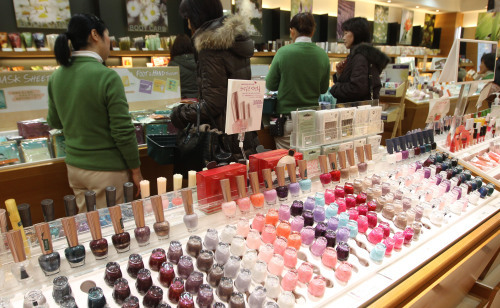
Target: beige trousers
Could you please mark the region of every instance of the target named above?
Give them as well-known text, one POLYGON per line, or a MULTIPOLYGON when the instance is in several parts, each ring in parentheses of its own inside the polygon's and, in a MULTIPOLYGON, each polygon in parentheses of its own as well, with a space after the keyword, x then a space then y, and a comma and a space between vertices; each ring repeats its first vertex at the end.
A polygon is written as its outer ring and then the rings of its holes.
POLYGON ((73 189, 77 204, 80 213, 86 212, 87 210, 85 202, 85 192, 89 190, 95 191, 96 195, 96 208, 103 208, 107 207, 105 189, 108 186, 112 186, 116 187, 116 204, 124 203, 123 192, 123 184, 129 181, 129 174, 128 170, 116 171, 98 171, 81 169, 67 164, 68 179, 70 187, 73 189))
POLYGON ((284 125, 284 136, 282 137, 274 137, 275 142, 276 146, 276 149, 290 149, 290 137, 292 130, 292 120, 288 118, 284 125))

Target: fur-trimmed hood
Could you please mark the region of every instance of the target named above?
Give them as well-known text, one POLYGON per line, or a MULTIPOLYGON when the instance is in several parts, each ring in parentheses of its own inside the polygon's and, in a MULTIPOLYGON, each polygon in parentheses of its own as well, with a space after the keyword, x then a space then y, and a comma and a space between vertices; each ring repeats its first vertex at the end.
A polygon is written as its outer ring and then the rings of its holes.
POLYGON ((193 37, 195 47, 197 52, 204 50, 230 50, 242 57, 247 57, 249 58, 253 56, 254 46, 253 40, 249 36, 247 31, 249 24, 249 19, 237 14, 222 17, 205 23, 196 31, 193 37))
POLYGON ((390 64, 390 58, 384 53, 378 49, 370 45, 365 43, 361 43, 353 48, 349 54, 354 57, 357 54, 362 54, 368 61, 370 63, 376 67, 380 73, 386 67, 389 62, 390 64))

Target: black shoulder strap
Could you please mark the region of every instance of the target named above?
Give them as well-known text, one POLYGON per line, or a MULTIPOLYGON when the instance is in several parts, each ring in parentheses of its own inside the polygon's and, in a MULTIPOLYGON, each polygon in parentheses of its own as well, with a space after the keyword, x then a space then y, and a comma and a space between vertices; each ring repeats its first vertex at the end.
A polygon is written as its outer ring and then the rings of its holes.
POLYGON ((371 100, 373 100, 373 83, 372 78, 373 80, 372 71, 372 64, 370 63, 369 65, 368 78, 370 94, 371 100))
POLYGON ((205 108, 205 109, 207 116, 209 119, 212 130, 213 129, 217 128, 216 124, 214 119, 210 113, 207 106, 206 105, 206 101, 204 99, 200 99, 202 100, 198 103, 201 104, 201 108, 205 108))

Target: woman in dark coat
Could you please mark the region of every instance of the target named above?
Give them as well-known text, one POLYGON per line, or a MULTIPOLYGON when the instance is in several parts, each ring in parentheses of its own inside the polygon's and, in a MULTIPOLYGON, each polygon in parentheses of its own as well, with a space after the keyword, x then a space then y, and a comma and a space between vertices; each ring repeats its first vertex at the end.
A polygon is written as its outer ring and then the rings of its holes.
POLYGON ((368 21, 364 18, 356 17, 346 21, 341 25, 344 32, 344 39, 346 47, 350 49, 350 53, 346 60, 337 65, 337 71, 334 77, 335 84, 331 87, 330 92, 337 100, 337 103, 354 102, 372 99, 371 90, 373 91, 373 99, 378 99, 381 86, 380 75, 382 71, 390 61, 389 57, 384 53, 378 49, 370 45, 371 40, 368 21))
POLYGON ((194 56, 194 48, 191 39, 185 34, 178 34, 171 49, 171 59, 168 65, 169 67, 174 66, 178 66, 180 71, 181 91, 181 98, 197 98, 198 96, 197 74, 196 67, 196 62, 194 56))
MULTIPOLYGON (((250 59, 253 55, 254 45, 247 32, 248 19, 239 15, 223 16, 221 0, 207 0, 203 1, 189 0, 183 0, 180 5, 180 14, 188 20, 188 25, 192 32, 195 49, 195 56, 197 60, 197 71, 199 94, 200 101, 205 100, 205 106, 201 110, 201 123, 211 124, 210 117, 215 121, 216 128, 223 132, 225 128, 228 79, 251 79, 250 59)), ((172 122, 177 128, 183 128, 190 123, 196 123, 196 104, 185 104, 173 109, 172 122)), ((256 132, 245 133, 244 146, 246 155, 255 154, 255 148, 259 144, 256 132)), ((229 135, 228 150, 232 152, 235 159, 240 159, 242 155, 238 141, 238 135, 229 135)))

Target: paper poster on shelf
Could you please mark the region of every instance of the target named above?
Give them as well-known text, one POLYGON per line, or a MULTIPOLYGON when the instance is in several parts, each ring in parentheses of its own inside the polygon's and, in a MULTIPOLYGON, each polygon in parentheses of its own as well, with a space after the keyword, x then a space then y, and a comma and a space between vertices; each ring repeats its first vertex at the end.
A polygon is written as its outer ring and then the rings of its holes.
POLYGON ((389 14, 389 7, 380 5, 375 5, 374 23, 373 38, 373 42, 376 43, 385 44, 387 41, 388 24, 389 14))
POLYGON ((450 99, 432 99, 430 100, 429 101, 429 112, 426 121, 426 123, 428 123, 440 120, 443 117, 449 112, 450 108, 450 99))
POLYGON ((129 31, 149 32, 168 32, 167 4, 167 0, 156 0, 152 1, 134 0, 127 0, 126 5, 128 28, 129 31))
POLYGON ((225 133, 230 134, 234 134, 243 132, 247 132, 259 130, 261 126, 262 113, 264 97, 266 89, 265 86, 265 81, 247 80, 237 80, 229 79, 228 84, 227 101, 226 114, 225 133))
POLYGON ((425 47, 431 48, 433 42, 434 36, 434 30, 436 15, 434 14, 425 14, 425 18, 423 30, 423 36, 421 45, 425 47))
POLYGON ((403 9, 402 10, 402 18, 401 23, 400 38, 399 43, 402 45, 411 45, 412 39, 412 33, 414 15, 414 11, 403 9))
POLYGON ((66 29, 69 21, 71 17, 69 0, 13 0, 17 26, 19 28, 34 28, 57 29, 66 29))

